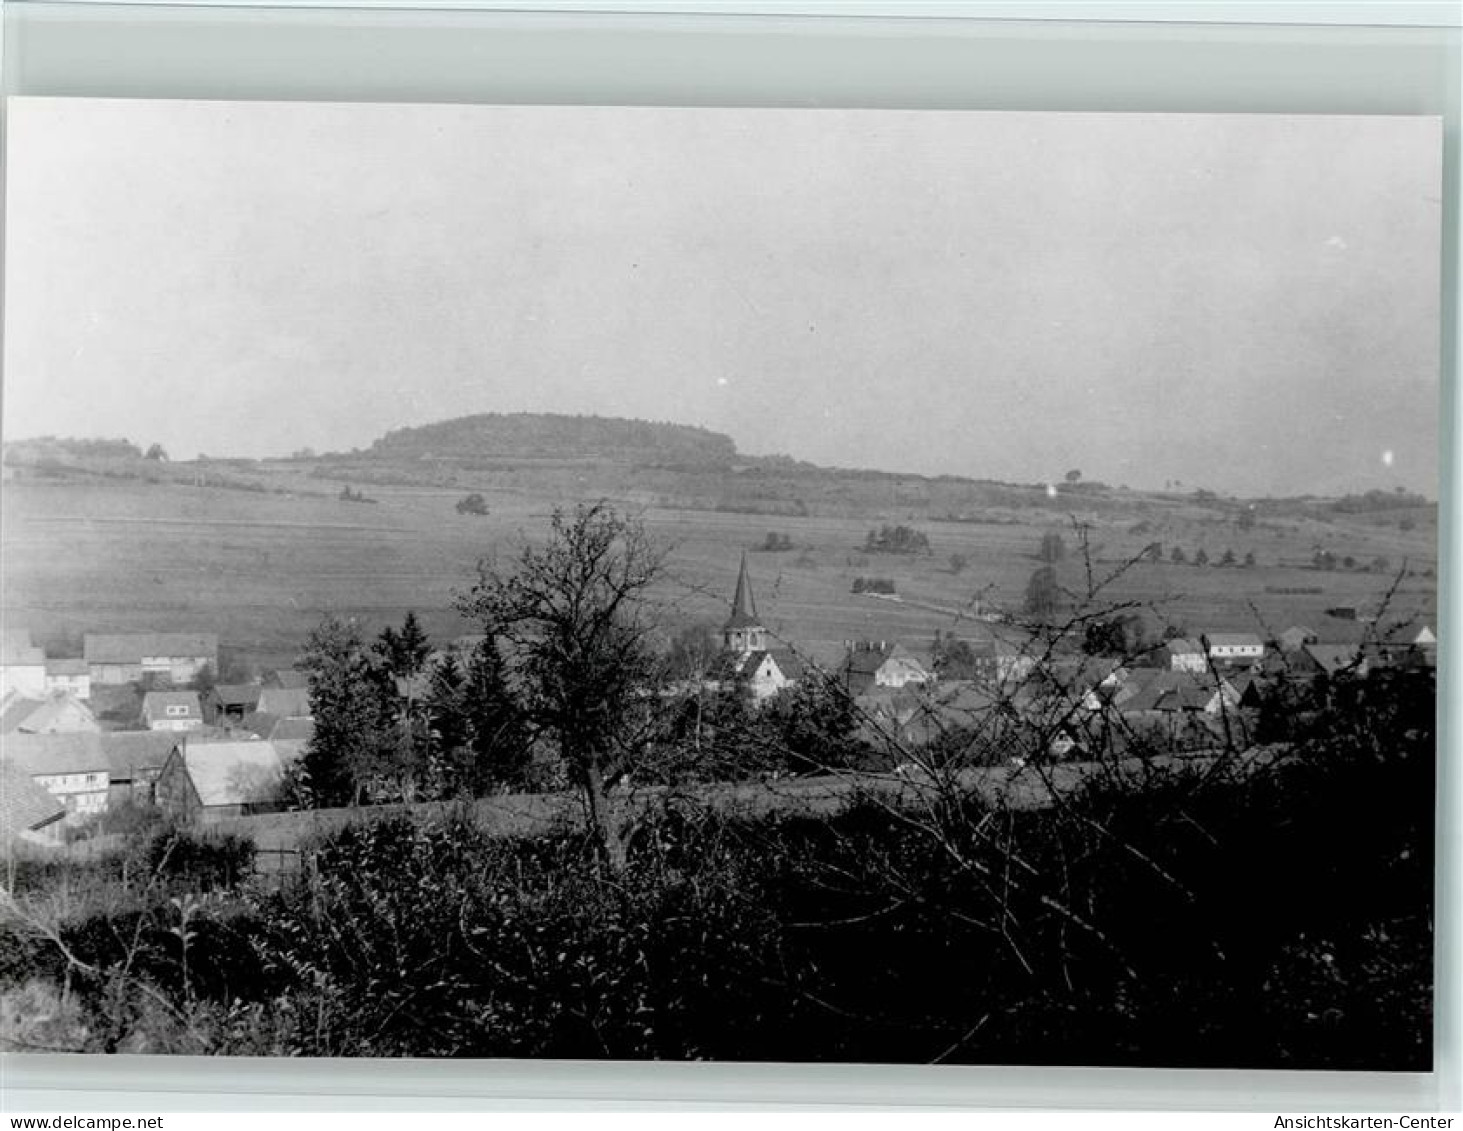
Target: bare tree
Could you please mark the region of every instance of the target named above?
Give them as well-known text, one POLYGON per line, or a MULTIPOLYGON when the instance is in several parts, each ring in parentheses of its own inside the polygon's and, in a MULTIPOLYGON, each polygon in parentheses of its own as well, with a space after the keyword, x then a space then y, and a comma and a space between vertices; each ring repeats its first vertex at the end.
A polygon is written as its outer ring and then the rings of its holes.
POLYGON ((632 768, 651 710, 651 686, 657 666, 652 627, 645 615, 646 592, 662 573, 666 552, 652 544, 640 522, 619 515, 604 502, 554 512, 547 544, 525 546, 506 568, 487 560, 479 563, 479 581, 457 601, 460 612, 478 621, 504 644, 506 668, 532 731, 551 743, 572 782, 582 791, 590 826, 602 856, 612 870, 622 869, 626 859, 625 830, 610 806, 608 791, 632 768))

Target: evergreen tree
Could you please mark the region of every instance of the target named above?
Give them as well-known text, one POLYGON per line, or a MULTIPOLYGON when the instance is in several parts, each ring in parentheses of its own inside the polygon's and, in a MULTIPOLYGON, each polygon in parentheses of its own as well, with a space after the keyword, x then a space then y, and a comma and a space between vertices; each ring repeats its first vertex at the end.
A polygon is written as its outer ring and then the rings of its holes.
POLYGON ((432 650, 430 640, 422 629, 413 611, 407 611, 400 633, 388 627, 382 631, 373 649, 393 675, 405 679, 410 679, 421 673, 432 650))
POLYGON ((446 656, 433 667, 425 704, 425 711, 435 743, 446 751, 456 751, 465 745, 468 732, 466 714, 466 702, 464 692, 466 679, 462 668, 452 656, 446 656))
POLYGON ((497 640, 490 635, 473 651, 462 688, 464 755, 462 773, 464 783, 476 796, 497 788, 517 789, 526 787, 531 751, 530 736, 519 704, 509 684, 506 669, 497 640))
POLYGON ((311 707, 316 725, 303 757, 303 788, 314 807, 330 807, 356 803, 373 791, 377 782, 392 776, 397 758, 397 730, 380 670, 373 663, 356 624, 329 615, 311 632, 300 666, 307 672, 311 707))

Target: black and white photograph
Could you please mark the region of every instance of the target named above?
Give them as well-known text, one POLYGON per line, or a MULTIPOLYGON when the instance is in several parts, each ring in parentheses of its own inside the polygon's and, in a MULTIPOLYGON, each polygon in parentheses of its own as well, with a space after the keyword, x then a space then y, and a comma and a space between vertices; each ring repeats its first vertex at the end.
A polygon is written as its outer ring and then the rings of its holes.
POLYGON ((1425 116, 415 104, 11 98, 6 113, 3 435, 0 494, 0 1052, 33 1053, 1430 1071, 1433 1065, 1442 123, 1425 116))

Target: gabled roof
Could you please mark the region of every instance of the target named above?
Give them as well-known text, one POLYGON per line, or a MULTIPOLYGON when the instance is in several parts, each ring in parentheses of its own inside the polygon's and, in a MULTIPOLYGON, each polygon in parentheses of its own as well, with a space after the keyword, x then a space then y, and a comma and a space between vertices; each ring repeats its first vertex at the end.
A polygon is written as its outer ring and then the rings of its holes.
POLYGON ((1301 625, 1293 625, 1280 634, 1277 638, 1280 643, 1291 649, 1298 649, 1308 641, 1316 640, 1318 636, 1314 629, 1301 625))
POLYGON ((278 720, 267 736, 269 740, 277 743, 283 741, 307 741, 313 737, 315 729, 314 719, 306 717, 292 717, 278 720))
POLYGON ((40 829, 63 818, 66 812, 65 806, 47 790, 36 782, 26 770, 8 758, 0 758, 0 839, 8 839, 15 835, 40 829))
POLYGON ((70 734, 17 734, 6 735, 3 745, 5 757, 12 760, 32 775, 48 775, 104 772, 109 770, 109 759, 101 740, 103 735, 90 733, 70 734))
POLYGON ((1204 649, 1200 643, 1190 638, 1182 637, 1169 640, 1164 645, 1165 650, 1172 655, 1203 654, 1204 649))
POLYGON ((257 710, 280 717, 302 717, 310 715, 311 709, 309 693, 307 688, 264 688, 258 699, 257 710))
POLYGON ((108 771, 114 780, 129 779, 134 772, 160 769, 171 750, 179 744, 178 736, 166 732, 136 731, 122 732, 56 734, 15 734, 6 736, 3 744, 5 756, 35 775, 97 772, 108 771))
POLYGON ((261 700, 262 688, 256 684, 221 684, 213 687, 213 695, 221 707, 252 707, 261 700))
POLYGON ((260 738, 268 738, 279 721, 279 716, 272 713, 257 710, 246 713, 240 721, 237 728, 251 733, 260 738))
POLYGON ((67 677, 84 676, 88 674, 88 668, 84 659, 76 658, 62 658, 45 660, 45 669, 47 677, 67 677))
POLYGON ((161 769, 173 749, 181 744, 178 735, 157 731, 136 731, 132 732, 112 732, 99 735, 113 781, 129 780, 138 773, 154 773, 161 769))
POLYGON ((161 714, 165 715, 168 707, 187 707, 187 718, 203 718, 198 692, 194 691, 149 691, 143 696, 142 712, 145 717, 161 714))
POLYGON ((0 713, 0 734, 8 734, 20 731, 39 733, 52 729, 63 719, 68 711, 73 713, 80 722, 80 726, 72 725, 67 729, 78 730, 98 730, 96 720, 90 709, 69 691, 57 691, 38 699, 7 695, 0 713))
POLYGON ((739 674, 752 675, 765 661, 770 660, 787 680, 794 681, 801 677, 804 671, 804 664, 794 653, 787 649, 778 648, 752 651, 737 661, 737 670, 739 674))
POLYGON ((137 664, 144 657, 170 657, 213 660, 217 655, 218 639, 215 634, 146 633, 122 634, 88 634, 84 638, 84 657, 89 664, 137 664))
POLYGON ((1321 671, 1331 675, 1343 672, 1352 672, 1361 673, 1367 661, 1362 651, 1357 645, 1347 644, 1310 644, 1303 647, 1303 652, 1318 665, 1321 671))
POLYGON ((189 744, 179 756, 203 806, 237 805, 274 800, 282 777, 283 767, 277 752, 269 741, 256 741, 189 744))
POLYGON ((1216 682, 1211 675, 1177 671, 1153 670, 1152 674, 1131 680, 1115 700, 1123 712, 1193 710, 1203 710, 1213 699, 1216 694, 1227 694, 1232 700, 1236 694, 1233 686, 1225 680, 1216 682))
POLYGON ((307 673, 293 669, 278 669, 266 674, 265 681, 266 690, 275 689, 284 689, 307 688, 308 684, 308 677, 307 673))
POLYGON ((1250 633, 1208 633, 1203 637, 1211 648, 1218 646, 1237 647, 1258 647, 1263 648, 1263 642, 1258 635, 1250 633))
POLYGON ((760 625, 757 614, 747 567, 747 556, 743 552, 732 607, 732 612, 725 626, 726 630, 749 627, 755 627, 760 625))

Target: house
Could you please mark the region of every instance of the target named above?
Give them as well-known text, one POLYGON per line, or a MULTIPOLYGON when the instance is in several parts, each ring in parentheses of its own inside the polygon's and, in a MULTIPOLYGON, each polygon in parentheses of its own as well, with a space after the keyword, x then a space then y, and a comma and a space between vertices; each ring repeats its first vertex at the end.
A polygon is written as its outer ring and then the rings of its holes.
POLYGON ((84 659, 76 658, 60 658, 45 661, 45 687, 48 692, 67 691, 82 701, 89 700, 91 691, 89 670, 84 659))
POLYGON ((725 678, 746 688, 755 703, 762 703, 795 684, 804 676, 804 664, 790 649, 769 647, 769 633, 758 616, 745 552, 741 558, 730 614, 722 629, 723 646, 722 669, 725 678))
POLYGON ((40 784, 65 804, 72 822, 103 812, 112 804, 129 799, 151 801, 152 784, 179 740, 170 733, 140 731, 66 734, 13 734, 4 739, 4 754, 26 770, 40 784))
POLYGON ((13 692, 0 699, 0 736, 15 733, 99 733, 101 728, 91 710, 74 695, 69 692, 62 691, 48 694, 41 698, 23 697, 13 692))
POLYGON ((208 692, 206 706, 210 720, 219 726, 231 721, 243 720, 244 716, 258 708, 263 689, 257 684, 219 684, 208 692))
POLYGON ((1258 635, 1238 633, 1213 633, 1201 637, 1208 657, 1215 665, 1248 664, 1256 662, 1263 657, 1265 650, 1264 644, 1258 635))
POLYGON ((185 821, 207 820, 258 812, 274 811, 279 808, 284 765, 273 745, 267 741, 251 741, 180 744, 169 757, 157 781, 156 798, 158 806, 174 818, 185 821))
POLYGON ((196 730, 204 725, 202 709, 198 693, 193 691, 150 691, 143 696, 142 718, 148 729, 179 732, 196 730))
POLYGON ((263 680, 263 686, 267 689, 302 689, 308 687, 308 677, 307 673, 293 669, 275 669, 265 673, 263 680))
POLYGON ((166 731, 105 732, 99 737, 109 770, 109 807, 129 800, 151 805, 154 800, 155 784, 168 758, 183 740, 166 731))
POLYGON ((801 660, 787 648, 757 650, 731 658, 731 676, 746 687, 755 703, 761 703, 794 685, 804 675, 804 666, 801 660))
POLYGON ((1363 648, 1354 644, 1308 644, 1301 651, 1313 672, 1330 676, 1346 675, 1364 678, 1369 672, 1371 664, 1363 648))
POLYGON ((110 779, 108 759, 99 742, 100 735, 16 735, 6 736, 3 755, 27 773, 35 784, 47 790, 66 810, 65 822, 69 825, 77 824, 105 812, 108 806, 110 779))
POLYGON ((1124 716, 1154 713, 1198 714, 1216 716, 1239 706, 1240 694, 1228 680, 1210 675, 1149 669, 1133 671, 1113 703, 1124 716))
POLYGON ((0 758, 0 846, 9 848, 18 843, 52 845, 60 843, 67 809, 53 794, 36 782, 26 770, 7 758, 0 758))
POLYGON ((33 644, 28 629, 0 631, 0 696, 13 691, 30 698, 42 698, 46 690, 46 662, 43 650, 33 644))
POLYGON ((924 685, 934 682, 934 676, 917 658, 901 645, 895 644, 891 647, 885 641, 855 643, 837 673, 837 679, 849 695, 856 698, 876 688, 900 689, 912 685, 924 685))
POLYGON ((1287 629, 1276 638, 1276 643, 1279 649, 1284 652, 1297 652, 1307 644, 1319 643, 1319 634, 1305 626, 1296 625, 1287 629))
POLYGON ((256 707, 257 711, 281 718, 302 718, 311 716, 312 711, 308 689, 303 687, 297 688, 278 688, 266 687, 261 690, 256 707))
POLYGON ((984 640, 972 641, 970 647, 974 660, 976 679, 988 686, 999 688, 1012 686, 1029 678, 1036 669, 1037 657, 1031 650, 1029 645, 1001 637, 994 637, 984 640))
POLYGON ((1167 661, 1167 666, 1170 671, 1202 674, 1208 670, 1208 660, 1204 646, 1200 643, 1189 638, 1180 637, 1167 641, 1163 647, 1162 654, 1167 661))
POLYGON ((119 634, 88 634, 84 638, 83 653, 93 683, 111 685, 135 682, 148 675, 174 683, 186 683, 196 678, 205 666, 217 670, 218 640, 215 634, 145 633, 119 634))

